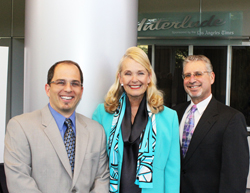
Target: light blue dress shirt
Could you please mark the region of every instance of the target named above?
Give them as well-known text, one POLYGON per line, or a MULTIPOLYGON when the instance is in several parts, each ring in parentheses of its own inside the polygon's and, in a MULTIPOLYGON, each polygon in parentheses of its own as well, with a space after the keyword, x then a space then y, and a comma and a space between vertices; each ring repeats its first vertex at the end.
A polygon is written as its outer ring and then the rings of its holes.
MULTIPOLYGON (((56 122, 58 127, 63 140, 64 140, 64 135, 67 128, 68 127, 64 124, 66 117, 65 117, 59 113, 51 107, 51 106, 49 102, 48 106, 52 115, 54 118, 56 122)), ((75 135, 76 137, 75 121, 75 110, 72 115, 68 118, 71 119, 72 123, 72 127, 75 135)))

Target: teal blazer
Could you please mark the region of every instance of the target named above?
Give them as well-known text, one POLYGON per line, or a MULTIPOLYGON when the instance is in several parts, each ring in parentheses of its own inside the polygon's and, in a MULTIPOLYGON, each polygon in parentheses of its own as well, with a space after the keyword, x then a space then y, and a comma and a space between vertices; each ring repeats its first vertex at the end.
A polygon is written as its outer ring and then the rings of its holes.
MULTIPOLYGON (((153 188, 146 188, 142 189, 142 193, 179 193, 180 181, 180 153, 179 130, 179 125, 177 115, 175 111, 164 106, 164 110, 161 112, 155 115, 157 134, 156 139, 156 143, 155 156, 153 164, 153 188)), ((108 147, 108 141, 113 118, 113 114, 111 114, 105 111, 104 104, 99 104, 93 115, 93 119, 99 122, 104 128, 107 138, 107 149, 108 147)), ((123 149, 124 145, 121 133, 119 135, 119 142, 118 146, 119 148, 118 153, 119 151, 120 160, 123 160, 123 149)), ((120 161, 119 166, 119 173, 121 173, 122 161, 120 161)))

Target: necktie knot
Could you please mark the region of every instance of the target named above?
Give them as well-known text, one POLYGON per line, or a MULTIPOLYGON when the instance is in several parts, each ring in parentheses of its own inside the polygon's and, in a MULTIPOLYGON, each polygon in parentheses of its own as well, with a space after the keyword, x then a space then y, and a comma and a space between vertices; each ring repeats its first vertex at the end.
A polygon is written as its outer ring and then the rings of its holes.
POLYGON ((67 118, 66 118, 64 123, 66 124, 67 128, 72 127, 71 119, 67 118))
POLYGON ((197 109, 196 105, 193 105, 191 108, 191 112, 194 113, 197 109))

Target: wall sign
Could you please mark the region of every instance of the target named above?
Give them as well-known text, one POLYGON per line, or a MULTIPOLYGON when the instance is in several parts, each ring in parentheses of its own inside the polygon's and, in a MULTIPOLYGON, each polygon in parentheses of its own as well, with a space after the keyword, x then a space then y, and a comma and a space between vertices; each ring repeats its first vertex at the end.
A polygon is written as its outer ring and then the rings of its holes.
POLYGON ((156 14, 151 13, 139 14, 138 25, 138 37, 151 37, 180 36, 184 37, 185 36, 242 36, 242 19, 243 17, 241 12, 206 12, 204 13, 154 13, 156 14))

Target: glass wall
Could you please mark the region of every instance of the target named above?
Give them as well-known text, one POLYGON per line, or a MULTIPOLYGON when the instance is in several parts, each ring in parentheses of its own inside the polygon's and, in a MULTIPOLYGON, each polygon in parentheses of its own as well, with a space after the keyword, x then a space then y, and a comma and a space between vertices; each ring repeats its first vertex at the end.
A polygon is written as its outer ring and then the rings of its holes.
POLYGON ((223 103, 225 103, 226 95, 226 82, 227 62, 227 46, 194 46, 193 54, 198 55, 204 55, 210 59, 211 63, 213 66, 213 70, 215 74, 215 81, 213 85, 212 86, 212 92, 216 99, 223 103))
POLYGON ((229 105, 240 111, 245 115, 248 127, 250 124, 250 46, 229 46, 232 49, 228 49, 228 46, 192 46, 194 45, 184 46, 176 46, 151 45, 147 46, 139 46, 146 51, 153 65, 157 78, 157 87, 164 92, 164 104, 169 107, 173 107, 177 104, 187 101, 187 95, 183 87, 183 81, 181 77, 182 73, 182 64, 185 57, 191 54, 200 55, 198 54, 204 55, 209 58, 213 66, 213 69, 215 73, 215 81, 212 87, 213 96, 222 103, 229 105))
MULTIPOLYGON (((242 0, 237 1, 229 0, 224 0, 218 1, 214 0, 208 1, 197 0, 185 1, 178 0, 174 1, 150 0, 139 0, 138 33, 138 45, 152 45, 152 62, 156 72, 158 81, 158 87, 165 92, 165 105, 170 107, 185 100, 185 93, 182 87, 181 73, 180 64, 181 58, 178 58, 178 50, 181 56, 185 55, 187 51, 179 51, 188 46, 188 55, 196 54, 201 54, 206 56, 210 59, 214 69, 215 75, 215 81, 212 87, 212 92, 216 99, 241 111, 245 115, 250 132, 250 48, 250 27, 249 23, 250 15, 250 1, 242 0)), ((151 57, 150 51, 149 56, 151 57)))
POLYGON ((7 102, 6 119, 6 123, 12 117, 19 114, 23 113, 23 83, 24 49, 24 20, 25 16, 24 12, 25 8, 25 0, 0 0, 0 46, 5 46, 9 48, 9 62, 8 69, 7 102))
POLYGON ((248 126, 250 126, 250 47, 242 46, 234 46, 232 49, 232 64, 231 85, 230 106, 237 109, 242 112, 245 116, 246 120, 248 126))
POLYGON ((164 104, 169 107, 175 106, 175 105, 183 102, 187 100, 187 96, 185 91, 183 87, 183 81, 181 76, 182 74, 182 64, 183 60, 188 54, 188 46, 155 46, 155 56, 154 67, 157 78, 157 84, 158 88, 164 92, 164 104))

